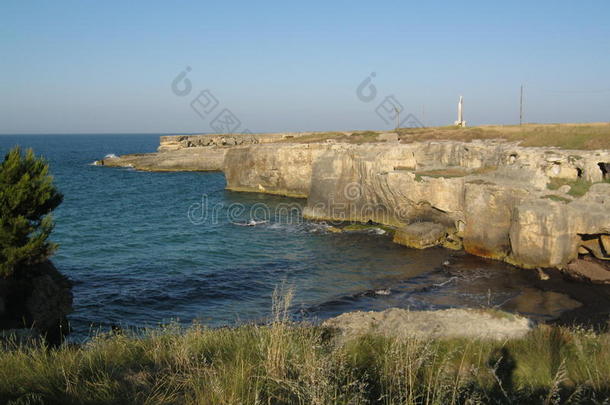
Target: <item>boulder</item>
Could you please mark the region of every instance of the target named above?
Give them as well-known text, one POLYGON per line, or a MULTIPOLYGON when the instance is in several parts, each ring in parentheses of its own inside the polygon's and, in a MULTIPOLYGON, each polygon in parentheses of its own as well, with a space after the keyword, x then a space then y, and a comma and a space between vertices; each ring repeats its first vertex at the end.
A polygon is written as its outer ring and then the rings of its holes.
POLYGON ((534 326, 533 322, 526 318, 496 310, 456 309, 451 309, 432 311, 412 311, 396 308, 391 308, 380 312, 365 312, 359 311, 343 314, 325 321, 323 325, 339 331, 339 339, 344 340, 371 333, 400 338, 413 337, 422 339, 435 338, 477 338, 502 340, 521 337, 528 333, 534 326))
POLYGON ((432 222, 415 222, 397 230, 394 236, 393 242, 413 248, 424 249, 442 244, 447 234, 446 228, 440 224, 432 222))
POLYGON ((589 252, 596 258, 602 260, 610 260, 610 254, 607 254, 603 247, 601 237, 597 237, 581 241, 581 247, 585 248, 589 252))
POLYGON ((610 284, 610 266, 590 259, 578 259, 570 263, 565 270, 567 274, 574 278, 601 284, 610 284))
POLYGON ((600 237, 600 241, 602 246, 605 253, 605 254, 610 256, 610 235, 602 234, 600 237))

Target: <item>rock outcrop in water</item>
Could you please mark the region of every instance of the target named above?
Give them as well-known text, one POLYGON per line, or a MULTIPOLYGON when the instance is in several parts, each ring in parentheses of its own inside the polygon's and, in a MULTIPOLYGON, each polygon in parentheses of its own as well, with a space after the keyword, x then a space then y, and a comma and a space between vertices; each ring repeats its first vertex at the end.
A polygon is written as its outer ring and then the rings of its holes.
POLYGON ((578 277, 601 283, 610 282, 610 150, 589 151, 548 148, 521 147, 514 143, 492 140, 467 142, 447 141, 400 143, 395 141, 358 144, 329 142, 299 143, 298 137, 289 143, 284 136, 273 135, 258 142, 248 137, 230 142, 220 136, 163 138, 160 154, 132 155, 103 161, 105 165, 129 166, 146 170, 223 170, 226 176, 228 189, 308 198, 304 216, 316 220, 374 222, 396 227, 395 242, 418 248, 440 245, 455 249, 463 249, 475 255, 505 261, 524 268, 552 267, 563 269, 578 277), (596 269, 577 261, 588 256, 596 269))

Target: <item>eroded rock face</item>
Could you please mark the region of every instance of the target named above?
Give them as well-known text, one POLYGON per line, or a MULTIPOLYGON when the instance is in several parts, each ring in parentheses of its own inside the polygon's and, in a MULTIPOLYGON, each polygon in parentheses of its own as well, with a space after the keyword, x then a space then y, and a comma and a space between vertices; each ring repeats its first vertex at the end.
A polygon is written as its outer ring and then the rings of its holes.
POLYGON ((465 226, 463 238, 464 247, 467 252, 480 256, 495 259, 504 260, 511 252, 511 245, 510 232, 512 225, 513 213, 514 209, 526 195, 525 191, 519 188, 502 186, 497 184, 484 184, 473 183, 466 186, 464 205, 464 218, 465 226))
POLYGON ((326 147, 318 144, 308 145, 295 145, 289 144, 280 146, 275 144, 258 146, 254 148, 233 148, 228 151, 224 163, 224 171, 227 182, 227 189, 237 191, 262 192, 272 194, 277 194, 295 197, 308 197, 312 177, 311 174, 313 162, 326 147))
POLYGON ((577 258, 578 242, 578 236, 574 229, 578 213, 573 211, 568 205, 558 202, 530 199, 514 207, 513 216, 510 231, 510 238, 512 251, 509 261, 522 267, 563 267, 572 260, 577 258))

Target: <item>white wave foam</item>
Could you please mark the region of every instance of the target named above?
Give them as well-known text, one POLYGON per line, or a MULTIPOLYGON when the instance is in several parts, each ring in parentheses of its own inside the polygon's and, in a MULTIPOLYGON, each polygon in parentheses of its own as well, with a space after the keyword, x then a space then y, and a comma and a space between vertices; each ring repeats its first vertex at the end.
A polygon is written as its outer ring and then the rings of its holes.
POLYGON ((234 223, 235 225, 242 226, 247 226, 251 227, 267 223, 269 221, 264 220, 260 221, 255 221, 257 220, 249 219, 251 220, 241 223, 234 223))
POLYGON ((391 291, 388 289, 382 289, 378 290, 375 290, 375 294, 378 295, 387 296, 391 295, 391 291))

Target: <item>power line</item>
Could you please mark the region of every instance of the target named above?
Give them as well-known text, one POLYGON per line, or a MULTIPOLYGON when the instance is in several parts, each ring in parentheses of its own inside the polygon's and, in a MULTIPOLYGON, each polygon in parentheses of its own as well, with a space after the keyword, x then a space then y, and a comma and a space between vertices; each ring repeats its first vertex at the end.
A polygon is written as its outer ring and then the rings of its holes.
POLYGON ((610 89, 590 90, 555 90, 539 89, 538 91, 540 92, 556 94, 591 94, 606 93, 610 93, 610 89))

